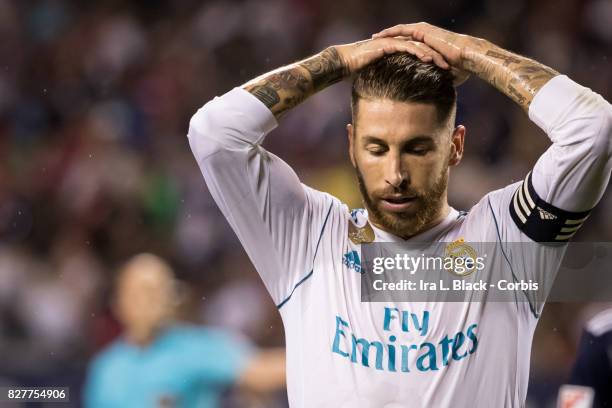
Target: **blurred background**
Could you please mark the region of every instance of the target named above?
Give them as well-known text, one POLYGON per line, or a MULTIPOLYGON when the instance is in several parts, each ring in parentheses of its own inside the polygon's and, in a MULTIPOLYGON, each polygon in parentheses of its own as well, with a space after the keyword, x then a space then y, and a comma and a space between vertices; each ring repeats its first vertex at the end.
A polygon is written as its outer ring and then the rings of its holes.
MULTIPOLYGON (((120 263, 142 250, 160 255, 171 263, 183 283, 181 317, 190 322, 219 326, 244 334, 260 347, 284 345, 281 319, 238 241, 213 202, 185 139, 190 117, 205 102, 266 71, 307 56, 330 45, 364 39, 380 29, 399 23, 426 21, 456 31, 486 38, 501 46, 535 58, 612 100, 612 2, 606 0, 509 1, 481 0, 378 1, 356 0, 136 1, 0 0, 0 357, 0 384, 39 386, 70 386, 72 405, 77 406, 88 361, 121 332, 110 308, 113 279, 120 263)), ((511 101, 474 77, 459 89, 458 121, 467 126, 466 158, 451 174, 450 201, 456 209, 468 209, 487 192, 523 178, 547 146, 549 140, 511 101)), ((347 156, 345 125, 350 119, 348 82, 329 88, 287 115, 278 129, 267 140, 267 148, 286 160, 307 184, 339 196, 352 207, 361 207, 355 178, 347 156)), ((534 338, 528 407, 553 407, 559 385, 566 380, 585 317, 602 304, 547 304, 534 338)), ((575 240, 612 241, 612 194, 607 194, 575 240)), ((281 408, 287 399, 280 395, 274 403, 281 408)), ((240 406, 229 397, 226 406, 240 406)))

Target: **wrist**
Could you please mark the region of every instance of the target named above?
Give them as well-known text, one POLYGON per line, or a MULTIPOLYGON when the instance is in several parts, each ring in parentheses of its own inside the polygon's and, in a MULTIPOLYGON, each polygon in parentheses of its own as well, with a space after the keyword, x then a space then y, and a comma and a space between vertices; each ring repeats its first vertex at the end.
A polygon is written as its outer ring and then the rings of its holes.
POLYGON ((328 65, 329 73, 332 74, 340 75, 344 78, 350 75, 352 70, 351 69, 350 58, 347 56, 345 46, 329 46, 320 52, 317 57, 325 61, 333 61, 333 63, 328 65))
POLYGON ((487 50, 491 49, 492 44, 487 40, 475 37, 468 36, 461 47, 461 56, 463 68, 472 73, 478 74, 480 71, 479 67, 484 63, 487 50))
POLYGON ((348 62, 346 58, 339 49, 339 47, 331 47, 327 48, 319 53, 308 59, 301 62, 300 66, 306 70, 310 75, 314 92, 317 92, 332 84, 340 81, 348 75, 349 69, 347 68, 348 62))

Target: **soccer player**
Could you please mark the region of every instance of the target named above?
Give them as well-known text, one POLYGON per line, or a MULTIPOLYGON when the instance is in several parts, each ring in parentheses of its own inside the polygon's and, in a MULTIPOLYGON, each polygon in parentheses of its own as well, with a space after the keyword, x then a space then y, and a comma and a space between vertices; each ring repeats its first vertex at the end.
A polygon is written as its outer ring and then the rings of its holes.
POLYGON ((129 261, 118 276, 115 308, 117 316, 124 327, 124 336, 112 344, 95 358, 90 367, 84 394, 85 406, 93 408, 118 407, 216 407, 223 392, 234 384, 256 392, 273 391, 285 385, 284 350, 273 350, 256 352, 250 345, 221 330, 180 324, 173 321, 173 310, 177 300, 173 272, 166 262, 152 254, 141 254, 129 261))
POLYGON ((506 242, 553 243, 560 253, 601 197, 610 178, 612 149, 612 108, 601 96, 536 61, 511 53, 483 39, 453 33, 425 23, 394 26, 365 41, 329 47, 314 56, 263 75, 205 104, 191 119, 188 140, 211 193, 243 245, 281 313, 286 334, 288 395, 291 407, 522 407, 526 399, 531 342, 541 306, 521 298, 514 302, 361 302, 358 263, 363 244, 371 242, 498 242, 501 248, 488 261, 511 263, 518 280, 543 275, 541 258, 525 256, 506 242), (485 195, 468 213, 456 211, 447 204, 448 169, 460 163, 464 150, 465 126, 455 126, 456 87, 469 73, 479 77, 516 102, 549 137, 553 145, 544 153, 524 180, 485 195), (309 96, 353 74, 352 123, 347 126, 350 159, 356 170, 365 208, 351 212, 340 200, 304 185, 286 163, 262 147, 265 136, 275 128, 283 113, 293 108, 309 96))

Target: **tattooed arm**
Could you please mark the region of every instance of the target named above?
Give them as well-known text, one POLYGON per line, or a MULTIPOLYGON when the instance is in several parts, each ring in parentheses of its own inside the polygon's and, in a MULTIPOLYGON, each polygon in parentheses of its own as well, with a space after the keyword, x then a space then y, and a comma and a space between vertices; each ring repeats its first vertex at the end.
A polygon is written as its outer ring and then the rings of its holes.
POLYGON ((331 47, 316 55, 292 65, 278 69, 251 81, 244 85, 244 89, 250 92, 262 102, 277 116, 296 106, 309 96, 341 80, 349 74, 347 67, 336 47, 331 47))
POLYGON ((304 60, 278 69, 254 79, 245 84, 243 88, 255 96, 271 110, 277 118, 287 111, 298 105, 311 95, 341 80, 386 54, 397 52, 407 52, 415 55, 425 62, 434 61, 438 64, 448 66, 440 54, 421 42, 410 41, 406 39, 386 38, 374 40, 367 40, 349 44, 330 47, 319 53, 304 60))
POLYGON ((551 79, 560 74, 552 69, 538 62, 505 50, 485 40, 474 39, 474 46, 467 49, 465 60, 465 64, 468 70, 494 86, 518 104, 527 112, 536 93, 551 79))
POLYGON ((386 38, 398 36, 405 36, 418 41, 422 41, 437 51, 454 67, 476 75, 489 83, 513 100, 527 112, 536 93, 551 79, 560 74, 552 69, 536 61, 513 53, 499 47, 486 40, 470 36, 454 33, 426 23, 399 25, 382 31, 373 38, 386 38))

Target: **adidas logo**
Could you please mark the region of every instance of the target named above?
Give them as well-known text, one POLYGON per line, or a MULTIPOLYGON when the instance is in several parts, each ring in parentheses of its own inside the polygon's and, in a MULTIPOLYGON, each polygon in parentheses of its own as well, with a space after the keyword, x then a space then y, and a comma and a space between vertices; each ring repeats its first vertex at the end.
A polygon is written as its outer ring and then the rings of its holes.
POLYGON ((540 208, 541 207, 537 207, 538 211, 539 211, 539 215, 542 220, 553 220, 557 218, 557 216, 540 208))
POLYGON ((351 251, 343 255, 343 262, 349 269, 353 269, 355 272, 360 273, 362 272, 361 264, 359 254, 355 251, 351 251))

